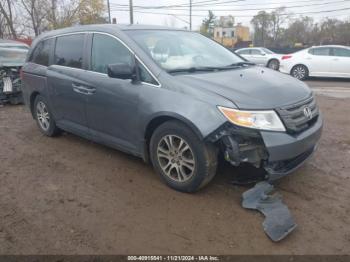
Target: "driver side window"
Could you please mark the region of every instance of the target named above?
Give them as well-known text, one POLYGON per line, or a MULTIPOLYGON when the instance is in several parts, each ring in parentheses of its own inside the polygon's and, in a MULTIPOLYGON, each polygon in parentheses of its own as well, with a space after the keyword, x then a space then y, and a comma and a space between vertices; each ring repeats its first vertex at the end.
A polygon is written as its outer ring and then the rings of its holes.
MULTIPOLYGON (((102 34, 94 34, 93 38, 91 58, 91 71, 107 74, 107 68, 109 64, 124 63, 128 64, 133 67, 134 61, 134 56, 122 43, 110 36, 102 34)), ((140 81, 143 82, 155 85, 158 85, 158 83, 143 66, 139 63, 137 63, 139 70, 140 76, 140 81)))
POLYGON ((133 62, 133 56, 129 50, 119 41, 109 36, 101 34, 94 34, 93 38, 91 58, 91 70, 96 72, 103 73, 107 74, 107 69, 108 65, 112 64, 121 63, 126 63, 132 66, 133 62))

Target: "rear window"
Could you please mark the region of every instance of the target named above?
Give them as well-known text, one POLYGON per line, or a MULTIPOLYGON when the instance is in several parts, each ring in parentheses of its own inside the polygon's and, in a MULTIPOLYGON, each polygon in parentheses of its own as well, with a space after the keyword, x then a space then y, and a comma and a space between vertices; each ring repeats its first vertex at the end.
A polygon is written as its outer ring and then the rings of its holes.
POLYGON ((46 40, 39 43, 38 44, 32 54, 30 61, 34 63, 39 64, 44 66, 48 66, 49 64, 49 60, 51 48, 51 45, 52 41, 50 40, 46 40))
POLYGON ((56 42, 54 61, 55 64, 58 65, 76 68, 82 68, 83 64, 83 54, 84 38, 84 34, 73 34, 75 35, 70 35, 57 37, 56 42))

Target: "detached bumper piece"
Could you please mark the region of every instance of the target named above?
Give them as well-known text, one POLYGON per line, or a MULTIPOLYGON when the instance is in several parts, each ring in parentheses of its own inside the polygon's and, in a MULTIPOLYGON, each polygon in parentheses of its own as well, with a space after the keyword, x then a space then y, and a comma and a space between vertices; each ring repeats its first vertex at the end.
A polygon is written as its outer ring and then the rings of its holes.
POLYGON ((292 216, 287 206, 283 204, 281 195, 277 193, 271 194, 275 188, 269 183, 264 181, 257 183, 254 187, 243 193, 242 206, 247 209, 254 209, 260 211, 265 217, 263 224, 264 232, 269 236, 271 240, 276 242, 283 239, 297 227, 297 225, 294 221, 292 216))

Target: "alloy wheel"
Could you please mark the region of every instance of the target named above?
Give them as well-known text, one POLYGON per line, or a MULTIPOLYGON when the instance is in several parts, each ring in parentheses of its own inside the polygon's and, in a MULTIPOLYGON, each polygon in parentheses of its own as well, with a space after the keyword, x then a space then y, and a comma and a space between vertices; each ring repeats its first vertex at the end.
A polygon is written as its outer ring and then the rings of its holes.
POLYGON ((184 182, 190 179, 194 174, 196 163, 193 152, 189 144, 182 138, 178 136, 172 135, 167 135, 162 138, 158 144, 157 149, 157 158, 160 166, 166 176, 177 182, 184 182))
POLYGON ((48 110, 46 104, 41 101, 40 100, 37 104, 36 109, 36 113, 38 121, 39 124, 41 128, 45 131, 47 131, 50 127, 50 118, 48 110))
POLYGON ((304 79, 306 76, 306 68, 303 66, 296 66, 293 70, 292 75, 296 78, 300 80, 304 79))

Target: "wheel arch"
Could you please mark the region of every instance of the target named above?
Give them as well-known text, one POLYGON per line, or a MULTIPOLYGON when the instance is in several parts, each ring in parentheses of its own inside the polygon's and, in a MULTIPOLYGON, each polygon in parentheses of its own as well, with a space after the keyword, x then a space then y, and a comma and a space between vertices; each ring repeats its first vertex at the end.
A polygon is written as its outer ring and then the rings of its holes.
POLYGON ((35 117, 34 114, 34 104, 35 100, 38 95, 42 95, 39 93, 41 92, 35 91, 30 95, 29 103, 31 104, 29 104, 31 113, 33 118, 35 117))
POLYGON ((201 141, 203 138, 203 136, 201 132, 197 126, 191 121, 185 117, 175 113, 171 112, 162 112, 152 116, 147 122, 145 126, 143 134, 144 134, 144 159, 147 163, 149 160, 149 148, 150 142, 152 135, 157 128, 162 124, 168 121, 175 120, 182 122, 184 124, 190 128, 198 137, 201 141))
POLYGON ((268 60, 266 65, 268 65, 271 61, 275 60, 276 61, 280 64, 280 62, 278 58, 274 57, 273 57, 268 60))

